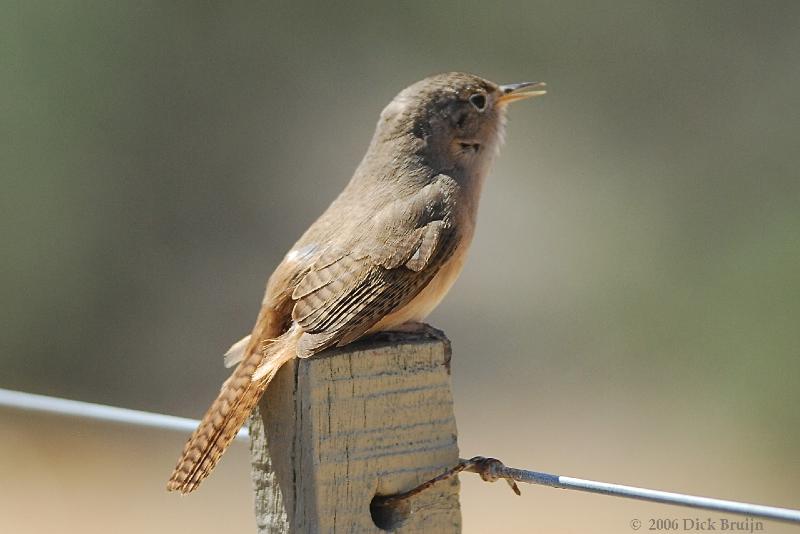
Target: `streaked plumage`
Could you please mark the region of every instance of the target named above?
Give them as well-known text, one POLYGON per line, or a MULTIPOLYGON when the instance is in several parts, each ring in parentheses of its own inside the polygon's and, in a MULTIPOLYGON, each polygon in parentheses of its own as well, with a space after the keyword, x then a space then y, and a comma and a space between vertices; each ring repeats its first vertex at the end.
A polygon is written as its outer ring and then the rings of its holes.
POLYGON ((345 345, 371 332, 391 329, 410 321, 421 321, 440 302, 460 272, 473 235, 479 197, 485 175, 501 141, 506 101, 523 93, 533 97, 542 91, 521 92, 526 88, 536 89, 532 84, 501 87, 471 74, 449 73, 428 78, 404 90, 383 110, 369 149, 347 187, 292 248, 269 279, 262 307, 251 335, 234 344, 226 355, 226 365, 239 364, 185 447, 167 487, 185 493, 192 492, 212 470, 281 365, 295 357, 308 358, 330 346, 345 345))

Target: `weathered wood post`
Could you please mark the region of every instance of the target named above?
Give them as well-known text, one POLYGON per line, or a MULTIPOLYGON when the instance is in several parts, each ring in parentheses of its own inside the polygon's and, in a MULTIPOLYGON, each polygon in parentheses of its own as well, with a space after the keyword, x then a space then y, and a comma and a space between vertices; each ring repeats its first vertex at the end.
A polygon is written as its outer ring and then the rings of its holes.
POLYGON ((457 434, 450 385, 450 343, 440 332, 430 327, 418 333, 385 333, 284 366, 274 380, 251 421, 251 452, 257 525, 259 533, 329 533, 434 532, 446 534, 461 532, 458 477, 443 482, 391 509, 370 506, 375 495, 390 495, 406 491, 437 475, 458 462, 457 434))

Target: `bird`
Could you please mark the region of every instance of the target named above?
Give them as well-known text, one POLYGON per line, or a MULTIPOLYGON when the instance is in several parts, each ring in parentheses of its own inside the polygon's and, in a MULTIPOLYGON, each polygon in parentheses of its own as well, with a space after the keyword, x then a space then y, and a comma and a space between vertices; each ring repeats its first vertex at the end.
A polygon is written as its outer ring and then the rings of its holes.
POLYGON ((269 278, 260 310, 251 333, 232 345, 225 357, 225 365, 236 367, 185 446, 166 488, 184 494, 194 491, 212 471, 281 366, 295 358, 309 358, 332 346, 340 347, 375 332, 406 328, 420 323, 440 303, 462 270, 475 229, 478 206, 483 184, 504 137, 508 103, 545 94, 543 82, 528 82, 499 85, 471 73, 453 72, 430 76, 404 89, 382 110, 369 147, 346 187, 292 247, 269 278))

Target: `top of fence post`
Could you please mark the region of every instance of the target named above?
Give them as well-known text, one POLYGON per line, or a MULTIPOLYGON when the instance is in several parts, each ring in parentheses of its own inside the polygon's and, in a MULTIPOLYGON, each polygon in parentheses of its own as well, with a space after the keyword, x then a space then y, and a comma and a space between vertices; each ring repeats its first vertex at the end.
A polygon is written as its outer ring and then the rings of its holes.
POLYGON ((251 421, 251 446, 258 532, 283 533, 318 532, 417 532, 458 533, 461 529, 457 476, 394 508, 382 508, 371 502, 376 495, 389 495, 408 490, 458 462, 457 434, 450 387, 450 344, 440 331, 429 327, 414 333, 386 333, 304 360, 297 360, 284 366, 267 391, 251 421))

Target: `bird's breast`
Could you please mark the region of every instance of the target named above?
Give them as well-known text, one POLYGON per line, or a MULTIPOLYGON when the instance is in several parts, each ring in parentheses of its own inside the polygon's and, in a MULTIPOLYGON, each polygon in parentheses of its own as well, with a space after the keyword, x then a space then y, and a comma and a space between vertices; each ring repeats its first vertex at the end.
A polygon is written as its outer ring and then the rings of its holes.
POLYGON ((433 311, 446 295, 458 277, 466 260, 468 248, 471 240, 470 234, 466 239, 462 239, 450 257, 440 267, 436 274, 420 293, 404 306, 390 313, 369 330, 369 333, 391 329, 407 322, 421 322, 433 311))

